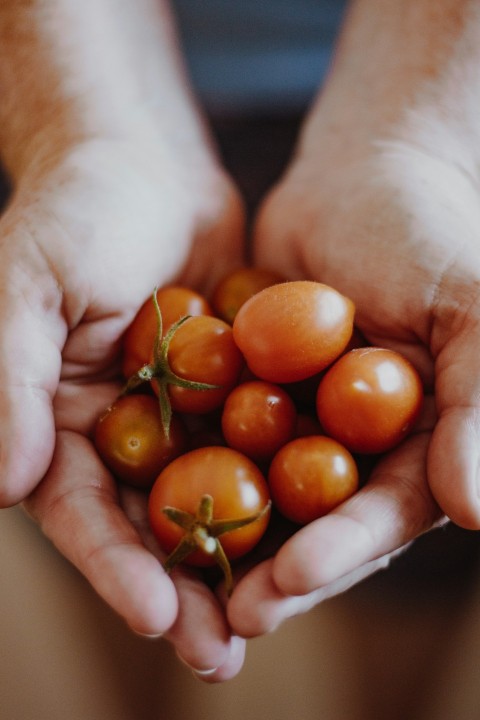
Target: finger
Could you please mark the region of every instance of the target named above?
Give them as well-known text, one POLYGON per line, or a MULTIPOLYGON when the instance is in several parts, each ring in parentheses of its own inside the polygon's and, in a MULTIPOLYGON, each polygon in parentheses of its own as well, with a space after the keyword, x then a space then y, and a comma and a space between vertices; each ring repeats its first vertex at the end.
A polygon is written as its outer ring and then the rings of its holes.
POLYGON ((180 659, 201 680, 211 683, 223 682, 234 677, 240 670, 243 665, 245 653, 245 643, 238 638, 233 636, 222 607, 209 588, 200 580, 180 571, 174 575, 174 580, 179 599, 179 612, 175 624, 165 637, 173 644, 180 659))
POLYGON ((223 610, 210 589, 197 577, 181 570, 172 573, 179 600, 179 609, 176 621, 166 637, 175 647, 178 655, 184 663, 197 672, 211 673, 225 663, 230 653, 231 633, 223 610))
POLYGON ((442 515, 430 491, 425 477, 425 460, 429 435, 422 434, 412 437, 379 463, 366 485, 351 498, 326 516, 302 528, 281 547, 275 558, 272 572, 274 581, 281 593, 289 595, 303 595, 330 584, 358 568, 403 546, 430 528, 442 515))
MULTIPOLYGON (((164 636, 175 648, 180 660, 202 679, 209 682, 218 682, 239 671, 243 663, 244 649, 232 636, 223 608, 211 590, 194 570, 185 566, 179 566, 172 571, 171 575, 178 596, 178 612, 175 622, 164 636)), ((164 562, 165 556, 152 532, 148 522, 147 503, 147 494, 124 486, 121 491, 121 498, 127 514, 138 530, 146 547, 160 562, 164 562)))
POLYGON ((431 489, 443 511, 453 522, 467 529, 478 530, 480 525, 480 336, 478 322, 466 324, 462 331, 448 342, 438 356, 436 365, 437 369, 436 396, 439 419, 432 438, 428 456, 428 476, 431 489))
POLYGON ((183 269, 179 281, 191 287, 197 288, 208 297, 219 281, 229 272, 245 264, 245 209, 244 204, 238 192, 228 179, 221 175, 219 184, 212 196, 212 202, 218 207, 210 209, 217 217, 215 222, 197 234, 187 263, 183 269))
POLYGON ((46 472, 52 457, 55 439, 52 401, 59 379, 61 363, 60 347, 63 343, 66 331, 63 323, 56 311, 62 299, 53 293, 49 298, 37 286, 28 284, 26 289, 20 290, 24 282, 23 274, 16 285, 14 276, 6 279, 0 274, 0 323, 2 338, 0 345, 0 415, 2 419, 2 432, 0 438, 0 506, 5 507, 19 502, 34 488, 46 472))
POLYGON ((386 555, 363 565, 333 582, 305 595, 293 596, 283 594, 274 582, 273 575, 274 560, 271 559, 257 566, 241 580, 231 597, 228 608, 228 619, 234 631, 243 638, 251 638, 273 632, 286 620, 300 614, 304 614, 323 601, 345 591, 370 575, 388 566, 392 555, 386 555))
POLYGON ((119 505, 114 483, 86 439, 73 433, 65 431, 58 433, 55 454, 46 477, 25 503, 26 508, 63 555, 75 565, 104 600, 139 634, 156 635, 165 633, 175 621, 177 610, 177 596, 171 579, 166 575, 157 559, 145 548, 138 533, 119 505))
POLYGON ((301 240, 308 228, 303 227, 304 217, 295 215, 295 221, 292 227, 292 209, 297 206, 294 190, 289 190, 287 183, 282 183, 269 194, 262 204, 255 220, 253 231, 253 252, 255 264, 269 269, 289 279, 303 279, 307 277, 300 250, 301 240))
POLYGON ((202 672, 194 671, 194 676, 206 683, 210 684, 224 682, 232 679, 239 673, 243 666, 245 658, 246 643, 244 639, 237 636, 232 636, 230 643, 229 652, 227 658, 222 665, 212 671, 206 672, 202 672))

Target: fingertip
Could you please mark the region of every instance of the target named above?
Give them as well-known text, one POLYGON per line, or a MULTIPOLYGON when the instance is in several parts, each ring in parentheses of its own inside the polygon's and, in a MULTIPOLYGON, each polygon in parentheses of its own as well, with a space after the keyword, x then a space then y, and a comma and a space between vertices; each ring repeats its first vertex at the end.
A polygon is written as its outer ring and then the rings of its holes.
POLYGON ((227 656, 220 666, 211 668, 199 668, 193 667, 177 652, 177 656, 181 663, 187 667, 195 678, 206 684, 216 684, 233 679, 240 671, 244 665, 246 646, 246 641, 238 636, 232 636, 230 640, 229 650, 227 656))
POLYGON ((280 607, 285 598, 274 582, 272 573, 273 559, 264 562, 250 570, 238 584, 227 606, 227 617, 232 628, 236 635, 244 639, 251 639, 274 631, 280 622, 279 615, 280 607))
POLYGON ((279 552, 274 565, 272 573, 274 582, 279 591, 285 595, 296 596, 301 596, 307 594, 311 591, 317 588, 312 587, 311 568, 308 572, 305 564, 301 562, 295 562, 292 558, 287 548, 286 552, 279 552))
POLYGON ((324 518, 301 529, 281 547, 275 558, 272 571, 273 581, 281 593, 291 596, 304 596, 336 579, 341 571, 342 554, 340 546, 334 547, 335 552, 330 552, 331 538, 337 537, 336 533, 330 534, 331 518, 324 518))
POLYGON ((466 530, 480 530, 480 419, 474 411, 466 411, 459 409, 440 420, 432 437, 428 455, 428 480, 431 491, 441 509, 452 522, 466 530))
POLYGON ((217 668, 205 671, 193 670, 194 677, 208 684, 216 684, 230 680, 237 676, 241 670, 244 664, 246 651, 246 640, 235 635, 231 637, 229 652, 227 657, 223 663, 217 668))
MULTIPOLYGON (((154 558, 147 557, 143 563, 141 558, 137 569, 139 582, 132 577, 135 589, 130 595, 128 608, 123 603, 119 610, 123 615, 130 628, 137 634, 152 639, 161 637, 171 629, 177 619, 178 611, 178 600, 175 588, 171 580, 160 566, 156 568, 148 566, 154 558)), ((114 605, 109 599, 110 604, 114 605)))
POLYGON ((167 640, 171 642, 182 661, 189 667, 201 671, 209 671, 220 667, 227 661, 230 651, 231 637, 232 633, 226 619, 224 611, 214 594, 207 585, 188 569, 179 567, 174 569, 172 575, 178 597, 179 611, 175 622, 166 636, 167 640))

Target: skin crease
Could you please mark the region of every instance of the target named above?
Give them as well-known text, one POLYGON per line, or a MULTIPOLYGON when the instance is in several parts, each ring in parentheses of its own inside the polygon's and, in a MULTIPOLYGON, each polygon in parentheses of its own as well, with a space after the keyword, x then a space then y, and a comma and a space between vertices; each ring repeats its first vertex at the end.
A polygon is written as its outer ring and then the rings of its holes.
POLYGON ((480 349, 477 290, 480 274, 477 240, 480 224, 475 176, 479 74, 480 20, 468 1, 449 0, 355 0, 346 19, 332 73, 305 123, 291 166, 260 209, 255 230, 256 262, 289 277, 320 279, 352 297, 358 308, 358 325, 369 341, 403 351, 414 363, 431 389, 435 379, 437 410, 428 401, 416 434, 378 466, 369 484, 335 512, 296 533, 273 558, 244 573, 227 607, 220 590, 217 598, 189 571, 179 569, 167 578, 157 561, 162 557, 147 528, 145 500, 138 492, 120 492, 96 455, 89 439, 93 421, 119 390, 113 375, 121 334, 154 286, 174 280, 204 289, 242 258, 243 209, 235 189, 221 168, 185 82, 165 4, 145 0, 132 4, 122 0, 11 1, 0 5, 0 145, 15 191, 0 224, 0 366, 3 377, 0 404, 2 419, 0 501, 5 506, 21 501, 62 553, 81 570, 104 599, 138 632, 165 635, 188 666, 211 673, 201 676, 207 683, 228 680, 240 671, 246 646, 242 639, 266 632, 389 563, 389 556, 440 521, 444 513, 465 527, 480 528, 477 480, 480 382, 475 372, 480 349), (35 69, 42 66, 44 83, 37 83, 35 69), (215 277, 208 258, 215 256, 215 277))

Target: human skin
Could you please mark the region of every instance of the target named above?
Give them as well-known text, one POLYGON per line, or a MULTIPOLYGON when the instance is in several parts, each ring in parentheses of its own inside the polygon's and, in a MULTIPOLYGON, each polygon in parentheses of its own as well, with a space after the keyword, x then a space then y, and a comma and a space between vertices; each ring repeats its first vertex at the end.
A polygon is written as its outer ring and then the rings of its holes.
POLYGON ((359 325, 369 341, 402 350, 415 363, 430 389, 435 377, 438 420, 430 399, 416 435, 381 463, 365 488, 337 511, 303 529, 284 544, 275 557, 249 571, 238 584, 227 608, 229 628, 219 600, 189 572, 177 569, 170 580, 160 568, 161 555, 147 528, 145 498, 134 490, 120 493, 94 452, 89 437, 94 419, 119 390, 115 369, 120 335, 154 286, 175 279, 203 289, 242 257, 243 221, 241 202, 218 162, 179 65, 165 5, 145 0, 133 4, 122 0, 29 0, 0 3, 0 145, 15 191, 0 226, 0 367, 3 374, 0 405, 3 423, 0 495, 3 506, 21 501, 62 553, 83 572, 100 595, 139 633, 166 635, 189 666, 212 672, 202 678, 213 683, 233 677, 241 668, 245 643, 231 632, 248 637, 270 631, 290 615, 302 612, 388 563, 390 555, 448 515, 465 527, 480 526, 473 479, 478 440, 476 359, 478 355, 477 262, 478 198, 471 177, 475 161, 479 18, 467 18, 470 3, 444 0, 355 0, 349 13, 332 74, 307 121, 289 171, 264 203, 255 226, 256 261, 291 277, 320 279, 346 293, 356 301, 359 325))
POLYGON ((60 551, 79 568, 95 589, 136 632, 149 635, 165 634, 185 661, 198 670, 235 667, 242 664, 244 642, 232 637, 222 607, 208 588, 186 572, 175 572, 174 582, 161 568, 161 553, 147 532, 143 497, 134 493, 121 493, 94 451, 90 434, 97 416, 120 391, 118 356, 121 336, 138 309, 156 285, 177 281, 207 291, 220 275, 243 260, 243 205, 234 186, 221 167, 204 122, 193 101, 176 48, 173 29, 166 5, 152 0, 133 3, 122 0, 15 0, 0 3, 0 148, 14 190, 0 224, 0 366, 1 370, 0 411, 2 418, 0 481, 0 503, 3 507, 21 502, 60 551))
POLYGON ((478 109, 480 98, 480 13, 476 2, 405 0, 357 0, 350 5, 330 77, 307 118, 289 168, 266 199, 258 215, 255 233, 256 263, 294 278, 313 278, 330 284, 355 300, 357 325, 370 343, 401 350, 420 371, 427 391, 425 411, 413 437, 379 463, 365 488, 338 509, 294 534, 272 559, 254 568, 238 585, 227 614, 234 630, 247 637, 270 631, 289 616, 303 611, 388 563, 390 555, 447 517, 464 528, 479 529, 480 374, 477 366, 480 353, 480 200, 476 178, 480 144, 478 109))

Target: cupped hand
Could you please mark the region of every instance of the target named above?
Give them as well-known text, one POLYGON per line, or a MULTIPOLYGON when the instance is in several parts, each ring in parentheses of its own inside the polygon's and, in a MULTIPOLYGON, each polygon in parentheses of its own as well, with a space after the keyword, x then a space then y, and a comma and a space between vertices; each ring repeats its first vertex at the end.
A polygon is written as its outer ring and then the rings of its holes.
POLYGON ((292 163, 260 208, 255 229, 255 262, 292 278, 309 278, 328 283, 355 300, 357 324, 368 343, 396 349, 409 358, 418 369, 425 385, 426 405, 417 433, 379 463, 363 490, 332 513, 295 533, 273 558, 244 576, 231 600, 228 615, 233 628, 246 637, 270 630, 287 617, 303 611, 388 563, 390 556, 447 517, 464 528, 480 529, 480 374, 478 360, 480 353, 480 195, 473 169, 479 147, 472 144, 472 117, 465 108, 465 87, 454 82, 466 54, 456 56, 448 43, 427 64, 401 48, 406 34, 396 37, 393 23, 376 42, 369 22, 357 17, 355 8, 341 45, 329 80, 305 124, 292 163), (360 59, 358 49, 362 35, 369 50, 360 59), (452 57, 444 58, 445 47, 452 57))
POLYGON ((158 548, 151 553, 138 512, 139 500, 132 494, 122 495, 95 452, 89 436, 97 416, 120 391, 119 350, 123 331, 155 286, 177 281, 205 290, 224 272, 241 261, 243 238, 243 208, 235 189, 212 157, 204 151, 179 159, 165 146, 101 139, 85 142, 30 168, 20 180, 0 223, 0 366, 1 370, 0 413, 2 417, 0 497, 2 507, 22 502, 57 548, 80 569, 96 590, 139 634, 167 633, 181 656, 198 670, 241 664, 243 645, 232 638, 221 608, 208 590, 188 576, 174 584, 160 566, 158 548))

